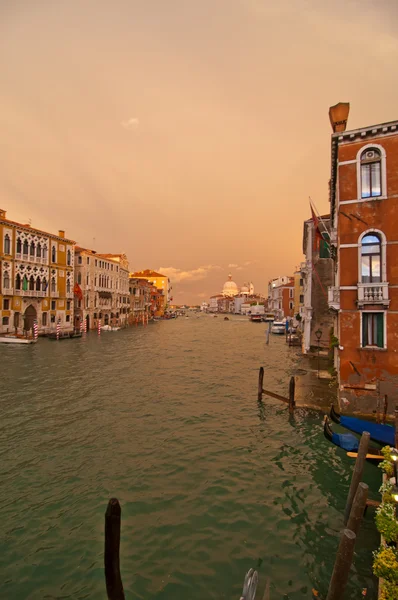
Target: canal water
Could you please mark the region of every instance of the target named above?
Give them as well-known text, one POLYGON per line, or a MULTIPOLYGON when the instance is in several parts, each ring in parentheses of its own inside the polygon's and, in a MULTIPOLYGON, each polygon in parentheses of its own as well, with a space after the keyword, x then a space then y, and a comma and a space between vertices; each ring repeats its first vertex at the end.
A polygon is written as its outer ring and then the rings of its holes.
MULTIPOLYGON (((239 599, 246 571, 251 567, 259 569, 259 599, 269 578, 272 599, 311 600, 313 588, 324 599, 331 576, 352 465, 343 452, 332 446, 323 438, 321 414, 299 408, 292 419, 283 404, 270 398, 257 402, 258 367, 265 365, 264 387, 286 395, 290 376, 297 364, 297 348, 288 348, 283 337, 272 336, 269 347, 265 345, 265 326, 234 316, 228 322, 205 314, 114 332, 90 333, 86 338, 56 342, 41 338, 36 346, 0 346, 1 395, 0 400, 0 540, 0 599, 9 600, 76 599, 106 599, 103 569, 103 521, 108 498, 116 495, 122 506, 121 570, 127 599, 180 600, 239 599)), ((362 589, 367 588, 367 598, 376 598, 375 583, 371 576, 371 553, 378 543, 370 509, 360 535, 346 599, 362 599, 362 589)), ((368 464, 364 476, 376 496, 380 478, 378 469, 368 464)))

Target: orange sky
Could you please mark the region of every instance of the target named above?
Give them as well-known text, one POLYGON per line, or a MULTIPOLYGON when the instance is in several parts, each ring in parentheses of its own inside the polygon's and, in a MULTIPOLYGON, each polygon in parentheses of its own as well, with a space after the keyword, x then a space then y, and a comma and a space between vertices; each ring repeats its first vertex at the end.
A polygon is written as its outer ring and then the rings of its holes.
POLYGON ((164 268, 174 275, 174 301, 196 303, 219 291, 230 269, 239 285, 251 278, 257 291, 265 292, 268 278, 291 273, 301 259, 302 222, 309 217, 308 195, 313 198, 320 212, 327 212, 330 139, 329 106, 343 100, 351 103, 349 129, 397 119, 398 3, 394 0, 376 3, 371 0, 278 0, 145 0, 18 0, 0 3, 0 206, 14 219, 55 231, 62 228, 80 244, 105 252, 126 251, 132 269, 164 268))

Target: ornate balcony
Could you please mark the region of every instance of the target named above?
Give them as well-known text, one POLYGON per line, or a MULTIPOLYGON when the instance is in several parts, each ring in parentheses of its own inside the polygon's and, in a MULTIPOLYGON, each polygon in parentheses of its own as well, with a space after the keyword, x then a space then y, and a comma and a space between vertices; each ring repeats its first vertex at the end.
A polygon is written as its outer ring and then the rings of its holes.
POLYGON ((15 295, 20 296, 30 297, 43 298, 48 296, 46 295, 48 295, 46 291, 36 290, 27 290, 15 289, 15 295))
POLYGON ((383 282, 379 283, 358 283, 358 300, 357 298, 358 309, 368 305, 380 305, 388 308, 390 302, 389 295, 388 282, 383 282))
POLYGON ((5 295, 13 295, 13 288, 3 286, 2 289, 2 294, 5 295))
POLYGON ((51 291, 50 293, 50 297, 53 298, 59 298, 59 291, 51 291))
POLYGON ((340 289, 337 287, 329 287, 328 290, 328 300, 329 308, 330 308, 337 311, 340 310, 340 289))
POLYGON ((73 291, 69 292, 66 292, 66 298, 71 299, 75 296, 74 295, 73 291))

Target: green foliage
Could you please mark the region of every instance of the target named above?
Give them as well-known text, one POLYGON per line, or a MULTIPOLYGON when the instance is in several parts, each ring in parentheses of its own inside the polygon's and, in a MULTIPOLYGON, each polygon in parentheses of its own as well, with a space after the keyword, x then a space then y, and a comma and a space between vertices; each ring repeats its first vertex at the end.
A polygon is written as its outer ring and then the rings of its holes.
POLYGON ((379 600, 398 600, 398 585, 397 583, 384 580, 383 583, 380 596, 379 595, 379 600))
POLYGON ((394 542, 398 541, 398 522, 395 515, 395 505, 388 503, 384 504, 383 502, 377 510, 375 520, 377 528, 381 535, 383 535, 387 543, 388 542, 394 542))
POLYGON ((387 460, 384 460, 377 466, 385 472, 388 477, 392 477, 394 472, 393 463, 387 460))
POLYGON ((334 348, 339 346, 339 341, 337 337, 332 334, 330 338, 330 348, 334 348))
POLYGON ((394 548, 385 546, 381 546, 378 551, 374 553, 373 571, 376 576, 392 582, 398 583, 398 551, 394 548))
POLYGON ((387 481, 380 487, 379 491, 382 495, 382 502, 385 504, 394 504, 395 502, 394 498, 392 494, 393 486, 390 482, 391 481, 387 481))
POLYGON ((303 321, 302 320, 302 316, 298 313, 297 314, 295 317, 295 319, 299 322, 303 321))
POLYGON ((381 449, 381 452, 386 460, 392 462, 391 448, 390 446, 386 446, 381 449))

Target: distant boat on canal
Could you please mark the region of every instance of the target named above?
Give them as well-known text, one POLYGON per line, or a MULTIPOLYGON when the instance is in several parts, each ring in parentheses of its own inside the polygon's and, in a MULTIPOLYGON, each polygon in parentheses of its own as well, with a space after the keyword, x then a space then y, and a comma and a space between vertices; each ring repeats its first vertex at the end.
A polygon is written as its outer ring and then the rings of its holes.
POLYGON ((271 327, 271 333, 281 335, 285 334, 286 328, 285 323, 280 321, 274 321, 271 327))
POLYGON ((255 322, 262 322, 262 315, 260 314, 251 314, 250 317, 250 321, 255 322))

